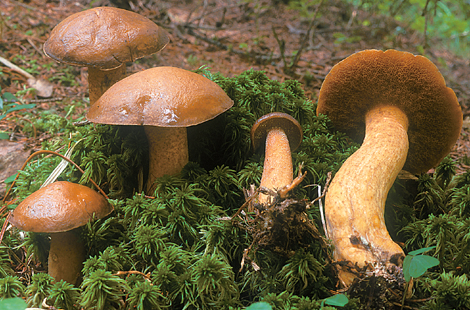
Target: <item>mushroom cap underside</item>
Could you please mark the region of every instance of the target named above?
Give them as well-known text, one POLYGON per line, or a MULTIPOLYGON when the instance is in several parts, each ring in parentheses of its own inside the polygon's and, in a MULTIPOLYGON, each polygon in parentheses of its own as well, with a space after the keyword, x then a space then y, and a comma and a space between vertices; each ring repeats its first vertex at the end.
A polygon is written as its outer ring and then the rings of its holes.
POLYGON ((365 136, 365 116, 368 111, 377 106, 384 105, 392 105, 398 107, 407 115, 409 124, 408 135, 410 145, 406 162, 403 169, 413 173, 419 173, 424 172, 435 166, 450 152, 460 133, 463 119, 462 112, 456 96, 452 89, 448 88, 443 77, 436 66, 429 60, 422 56, 415 56, 411 53, 392 50, 383 51, 375 50, 366 50, 351 55, 334 66, 323 82, 319 96, 317 114, 325 114, 331 119, 337 130, 344 132, 360 144, 365 136))
POLYGON ((146 17, 130 11, 111 7, 98 7, 71 15, 58 24, 52 31, 44 46, 44 53, 57 61, 72 65, 97 67, 104 70, 114 69, 126 62, 130 62, 142 57, 158 52, 168 44, 169 40, 167 32, 146 17))
POLYGON ((127 77, 110 87, 88 111, 87 118, 90 122, 117 125, 138 125, 168 127, 186 127, 199 124, 212 119, 232 107, 234 102, 227 95, 220 86, 202 75, 183 69, 172 67, 156 67, 139 72, 127 77))
POLYGON ((46 233, 65 232, 84 225, 89 221, 94 218, 98 219, 106 216, 112 212, 113 208, 103 196, 90 188, 82 185, 64 181, 58 181, 44 187, 33 193, 21 202, 15 209, 10 217, 9 222, 16 227, 25 231, 46 233))
POLYGON ((298 148, 302 140, 303 136, 302 128, 298 121, 290 115, 285 113, 279 112, 272 112, 261 117, 256 121, 252 127, 251 132, 251 139, 254 150, 258 149, 265 142, 268 132, 273 128, 279 128, 283 130, 288 138, 291 151, 293 151, 298 148))

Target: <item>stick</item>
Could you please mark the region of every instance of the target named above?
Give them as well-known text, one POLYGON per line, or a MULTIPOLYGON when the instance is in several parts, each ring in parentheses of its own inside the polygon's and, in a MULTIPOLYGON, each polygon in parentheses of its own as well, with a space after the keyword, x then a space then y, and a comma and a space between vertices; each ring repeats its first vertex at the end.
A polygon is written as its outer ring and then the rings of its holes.
POLYGON ((14 71, 24 76, 29 79, 35 79, 34 76, 12 63, 6 59, 0 56, 0 62, 14 71))
POLYGON ((301 53, 304 48, 307 41, 310 36, 310 32, 312 29, 318 13, 319 9, 322 5, 323 4, 323 0, 321 0, 319 4, 317 6, 315 10, 314 15, 311 21, 305 37, 301 44, 301 45, 297 53, 296 54, 294 59, 289 69, 292 72, 297 65, 297 64, 300 58, 301 53))

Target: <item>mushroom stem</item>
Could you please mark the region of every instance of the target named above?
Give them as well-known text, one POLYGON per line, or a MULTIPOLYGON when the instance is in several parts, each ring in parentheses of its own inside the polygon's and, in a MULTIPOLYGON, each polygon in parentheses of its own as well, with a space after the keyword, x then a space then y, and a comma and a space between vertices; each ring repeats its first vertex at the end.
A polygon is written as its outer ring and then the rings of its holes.
MULTIPOLYGON (((386 265, 393 263, 397 265, 401 264, 404 254, 403 250, 391 238, 385 225, 384 214, 385 203, 388 192, 405 163, 409 146, 407 131, 408 127, 408 120, 405 114, 398 108, 394 106, 379 106, 369 111, 365 117, 366 127, 365 137, 362 145, 353 155, 348 158, 337 173, 330 185, 325 201, 325 213, 327 221, 328 233, 335 247, 334 254, 336 260, 347 260, 361 267, 367 262, 380 262, 386 265)), ((351 274, 341 269, 339 277, 347 287, 355 277, 351 274)))
POLYGON ((185 127, 167 127, 143 126, 148 140, 149 148, 149 173, 146 188, 146 194, 153 195, 156 188, 155 179, 166 175, 175 175, 179 173, 188 162, 189 158, 187 136, 187 131, 185 127))
POLYGON ((68 231, 56 233, 51 233, 51 238, 48 262, 48 273, 54 278, 56 282, 63 280, 71 284, 76 285, 82 269, 86 257, 85 253, 86 253, 84 245, 80 235, 80 229, 79 228, 68 231))
POLYGON ((99 68, 95 67, 88 67, 88 74, 89 94, 90 106, 91 106, 114 84, 126 76, 126 66, 127 65, 123 64, 117 68, 109 70, 103 70, 99 68))
MULTIPOLYGON (((291 151, 288 138, 284 130, 277 128, 273 128, 267 134, 265 146, 265 157, 262 177, 260 186, 274 190, 278 190, 293 183, 293 169, 291 151)), ((258 199, 259 203, 266 204, 270 204, 272 196, 260 194, 258 199)))

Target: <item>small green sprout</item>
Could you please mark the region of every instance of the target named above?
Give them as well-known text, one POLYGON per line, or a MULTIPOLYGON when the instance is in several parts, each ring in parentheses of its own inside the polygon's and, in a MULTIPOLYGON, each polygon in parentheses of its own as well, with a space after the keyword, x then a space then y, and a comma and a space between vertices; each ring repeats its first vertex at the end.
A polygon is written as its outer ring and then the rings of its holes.
POLYGON ((335 306, 342 307, 346 305, 349 301, 347 296, 343 294, 338 294, 334 295, 322 300, 320 309, 323 309, 324 305, 335 306))
POLYGON ((409 252, 405 258, 403 264, 403 272, 406 282, 408 282, 413 278, 417 278, 421 276, 429 269, 440 264, 439 259, 426 255, 421 254, 435 248, 435 246, 433 246, 409 252))
POLYGON ((0 118, 0 120, 6 117, 8 113, 24 109, 29 109, 33 108, 37 105, 35 104, 18 104, 18 99, 12 94, 8 92, 4 92, 0 97, 0 110, 4 110, 2 115, 1 113, 0 118))

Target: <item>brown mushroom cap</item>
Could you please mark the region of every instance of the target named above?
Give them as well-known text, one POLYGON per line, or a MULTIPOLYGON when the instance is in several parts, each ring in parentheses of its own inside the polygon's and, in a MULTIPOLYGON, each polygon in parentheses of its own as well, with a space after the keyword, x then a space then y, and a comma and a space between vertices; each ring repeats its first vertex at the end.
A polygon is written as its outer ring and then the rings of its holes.
POLYGON ((410 53, 393 50, 382 51, 376 50, 364 50, 348 57, 334 66, 323 82, 319 96, 317 114, 325 114, 331 119, 337 130, 344 132, 360 143, 364 139, 365 129, 365 114, 377 105, 392 105, 398 107, 407 115, 409 123, 408 136, 410 145, 407 160, 403 169, 413 173, 419 173, 424 172, 438 164, 451 150, 460 133, 463 119, 461 109, 456 96, 452 89, 447 87, 443 77, 436 66, 429 60, 422 56, 415 56, 410 53))
POLYGON ((49 233, 64 232, 84 225, 93 218, 102 218, 111 213, 113 208, 102 195, 86 186, 64 181, 58 181, 44 187, 35 192, 22 201, 15 209, 10 217, 9 222, 16 227, 25 231, 49 233))
POLYGON ((139 14, 125 10, 111 7, 98 7, 71 15, 58 24, 52 31, 49 38, 44 45, 44 52, 50 57, 58 61, 72 65, 98 67, 105 70, 117 68, 126 62, 130 62, 147 55, 155 53, 164 48, 169 41, 166 31, 159 27, 149 19, 139 14))
POLYGON ((174 67, 156 67, 139 72, 129 76, 110 87, 88 111, 87 118, 90 122, 119 125, 146 125, 164 127, 185 127, 199 124, 215 117, 232 107, 233 101, 227 95, 220 86, 200 74, 174 67))
POLYGON ((262 145, 263 145, 266 139, 268 132, 273 128, 279 128, 283 130, 288 138, 291 151, 293 151, 298 148, 298 147, 302 141, 303 134, 301 126, 296 119, 288 114, 280 112, 274 112, 265 115, 261 117, 256 121, 252 127, 251 132, 251 139, 254 151, 255 150, 262 145))

